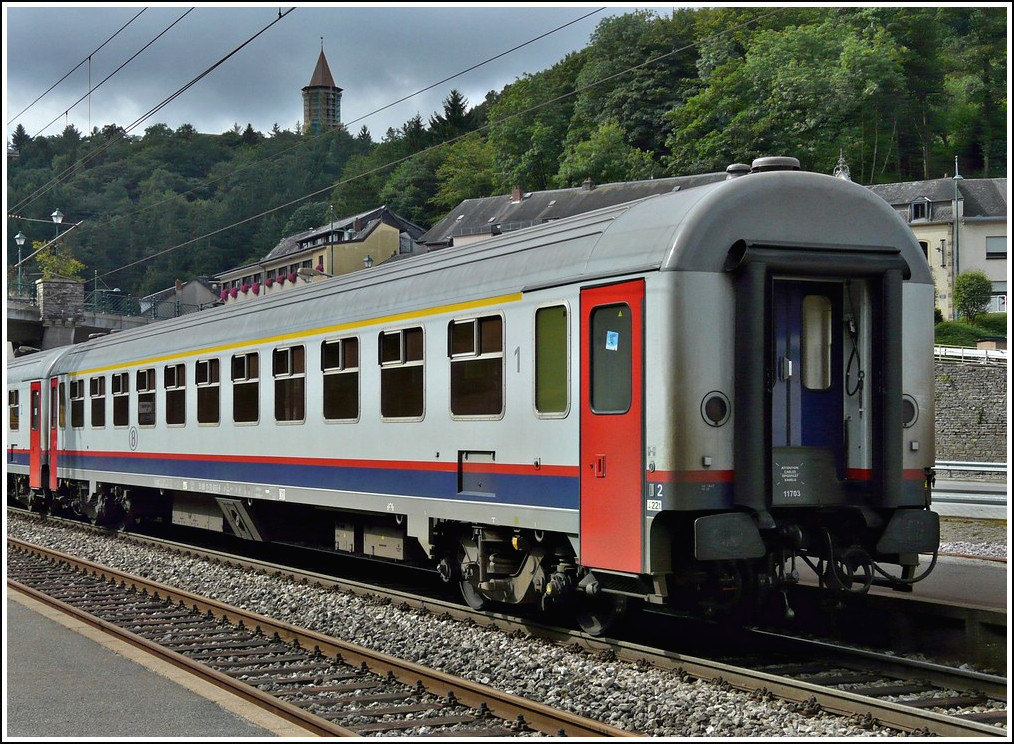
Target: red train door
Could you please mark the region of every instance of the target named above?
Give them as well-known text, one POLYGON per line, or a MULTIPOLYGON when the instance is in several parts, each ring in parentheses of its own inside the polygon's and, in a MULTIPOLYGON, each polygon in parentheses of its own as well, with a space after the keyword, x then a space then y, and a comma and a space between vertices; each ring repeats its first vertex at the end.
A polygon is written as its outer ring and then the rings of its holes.
POLYGON ((32 381, 30 387, 30 479, 29 484, 31 488, 42 488, 42 483, 41 471, 42 469, 42 385, 41 381, 32 381))
POLYGON ((49 420, 49 488, 55 491, 57 487, 57 466, 59 414, 63 407, 59 392, 59 386, 57 378, 51 378, 50 383, 49 420))
POLYGON ((581 296, 581 474, 580 557, 582 565, 628 572, 641 572, 643 552, 643 492, 644 488, 643 441, 643 304, 645 293, 643 280, 582 290, 581 296))

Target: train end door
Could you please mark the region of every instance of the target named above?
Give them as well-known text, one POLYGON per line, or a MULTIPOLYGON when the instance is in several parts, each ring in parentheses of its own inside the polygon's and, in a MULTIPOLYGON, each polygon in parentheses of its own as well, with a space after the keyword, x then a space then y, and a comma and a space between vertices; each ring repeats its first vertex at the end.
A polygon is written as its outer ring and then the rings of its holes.
POLYGON ((636 573, 641 571, 644 550, 643 517, 644 470, 643 461, 643 307, 645 292, 643 280, 582 290, 581 296, 581 471, 580 558, 583 565, 602 569, 636 573))
POLYGON ((772 332, 774 373, 771 395, 772 493, 772 506, 830 505, 843 502, 846 469, 844 439, 842 286, 838 283, 776 279, 774 283, 772 332))

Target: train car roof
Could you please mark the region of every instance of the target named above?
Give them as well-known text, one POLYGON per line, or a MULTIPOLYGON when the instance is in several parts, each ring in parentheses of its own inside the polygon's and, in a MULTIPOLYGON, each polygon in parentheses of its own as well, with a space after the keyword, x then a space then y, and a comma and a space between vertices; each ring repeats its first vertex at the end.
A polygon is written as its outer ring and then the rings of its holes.
POLYGON ((929 268, 912 231, 885 201, 858 184, 825 175, 799 171, 760 172, 613 206, 495 237, 478 244, 449 248, 397 260, 238 304, 206 310, 77 344, 55 361, 57 370, 100 369, 143 359, 153 363, 207 350, 221 351, 267 340, 283 343, 287 338, 315 330, 337 333, 379 319, 393 327, 416 321, 427 313, 468 307, 469 303, 511 298, 536 289, 652 271, 722 272, 731 248, 736 242, 833 248, 839 252, 890 249, 909 265, 909 282, 932 284, 929 268))

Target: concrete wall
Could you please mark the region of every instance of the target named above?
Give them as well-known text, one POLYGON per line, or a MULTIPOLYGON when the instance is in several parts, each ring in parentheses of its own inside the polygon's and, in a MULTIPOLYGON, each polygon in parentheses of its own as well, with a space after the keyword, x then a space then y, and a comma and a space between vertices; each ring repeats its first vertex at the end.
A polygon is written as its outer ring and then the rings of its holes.
POLYGON ((936 457, 937 461, 1007 462, 1008 405, 1007 364, 966 363, 937 359, 935 363, 936 457))

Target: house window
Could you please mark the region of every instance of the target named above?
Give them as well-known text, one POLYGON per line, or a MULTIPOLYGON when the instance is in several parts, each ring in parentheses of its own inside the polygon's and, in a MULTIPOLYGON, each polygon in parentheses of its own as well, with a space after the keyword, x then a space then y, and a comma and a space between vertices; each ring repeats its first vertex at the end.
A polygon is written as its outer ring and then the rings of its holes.
POLYGON ((167 425, 185 425, 186 391, 186 382, 185 365, 181 364, 167 365, 164 369, 164 378, 166 421, 167 425))
POLYGON ((275 404, 275 421, 303 421, 305 417, 305 347, 300 345, 275 349, 272 356, 272 371, 274 380, 275 404))
POLYGON ((85 396, 85 387, 84 380, 78 379, 70 381, 71 419, 71 426, 74 428, 80 428, 84 427, 85 396))
POLYGON ((1007 259, 1007 236, 995 236, 993 237, 986 237, 986 259, 1007 259))
POLYGON ((113 413, 113 425, 119 427, 124 427, 129 425, 129 410, 130 396, 129 373, 124 372, 112 374, 112 381, 113 413))
POLYGON ((105 405, 106 383, 105 377, 90 377, 89 384, 89 392, 91 412, 91 423, 93 427, 101 428, 105 426, 105 405))
POLYGON ((323 341, 321 348, 321 367, 323 375, 323 418, 328 421, 347 420, 356 420, 359 416, 359 347, 358 338, 350 337, 342 339, 323 341))
POLYGON ((380 333, 379 339, 379 356, 381 368, 381 413, 383 418, 422 418, 424 406, 423 333, 421 326, 380 333))
POLYGON ((259 361, 257 352, 232 356, 231 373, 231 378, 233 385, 233 414, 234 422, 240 423, 255 422, 259 419, 259 361))
POLYGON ((197 419, 199 424, 218 424, 220 419, 220 366, 219 359, 209 359, 197 360, 195 372, 197 391, 197 419))
POLYGON ((154 367, 149 369, 138 370, 136 374, 136 384, 138 396, 138 426, 154 426, 156 422, 156 380, 154 367))
POLYGON ((925 220, 929 219, 929 200, 923 197, 911 203, 910 208, 910 221, 925 220))
POLYGON ((456 416, 499 415, 503 412, 503 319, 498 315, 453 321, 448 325, 448 355, 451 360, 450 399, 451 413, 456 416))

